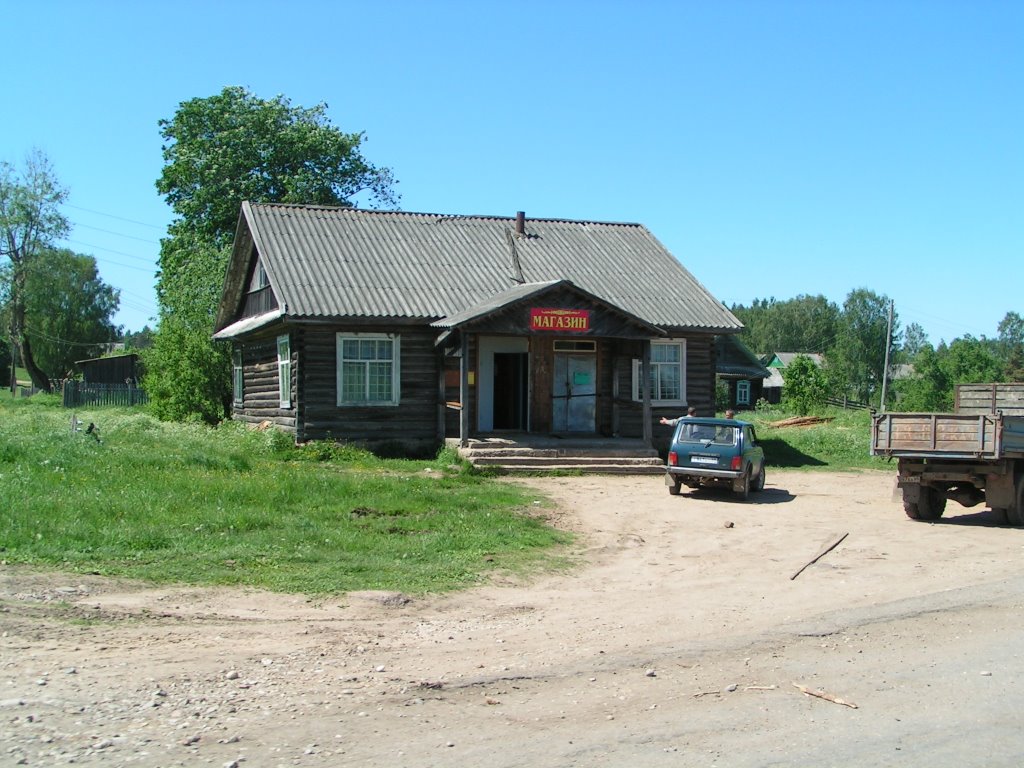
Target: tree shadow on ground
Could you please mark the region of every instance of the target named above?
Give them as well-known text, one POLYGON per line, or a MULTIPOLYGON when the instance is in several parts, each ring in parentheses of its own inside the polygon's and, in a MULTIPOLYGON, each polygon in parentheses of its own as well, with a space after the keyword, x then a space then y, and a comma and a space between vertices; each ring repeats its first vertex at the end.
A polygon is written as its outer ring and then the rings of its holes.
POLYGON ((787 468, 797 468, 817 466, 826 466, 826 462, 802 452, 783 440, 775 438, 759 440, 760 444, 765 453, 768 466, 782 469, 787 468))

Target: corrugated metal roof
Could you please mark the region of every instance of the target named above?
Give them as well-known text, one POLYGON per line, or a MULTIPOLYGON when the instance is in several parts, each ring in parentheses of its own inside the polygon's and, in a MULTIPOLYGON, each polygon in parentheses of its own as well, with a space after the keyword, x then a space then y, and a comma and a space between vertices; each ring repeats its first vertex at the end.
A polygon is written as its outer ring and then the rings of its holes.
MULTIPOLYGON (((527 284, 565 280, 650 323, 665 328, 733 332, 742 327, 738 320, 691 275, 642 225, 527 218, 524 235, 514 235, 515 217, 460 216, 274 204, 243 204, 243 213, 278 299, 288 317, 443 318, 482 304, 516 286, 513 250, 527 284)), ((246 267, 234 262, 249 255, 234 253, 233 269, 246 267)), ((218 324, 229 322, 224 306, 218 324)))
POLYGON ((733 335, 720 335, 715 339, 716 357, 716 372, 721 374, 747 377, 753 379, 770 377, 770 372, 739 338, 733 335))
POLYGON ((503 307, 542 292, 559 284, 563 281, 548 281, 541 283, 529 283, 518 285, 490 297, 479 304, 464 308, 457 313, 435 321, 430 325, 441 328, 451 328, 480 317, 485 316, 503 307))

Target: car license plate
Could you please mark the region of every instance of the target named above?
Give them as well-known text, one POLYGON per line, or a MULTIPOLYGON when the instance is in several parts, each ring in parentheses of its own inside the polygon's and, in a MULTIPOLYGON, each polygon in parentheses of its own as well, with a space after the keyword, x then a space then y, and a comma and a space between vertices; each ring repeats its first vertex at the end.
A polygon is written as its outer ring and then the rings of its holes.
POLYGON ((690 460, 692 464, 713 465, 718 465, 718 458, 714 457, 691 455, 690 460))

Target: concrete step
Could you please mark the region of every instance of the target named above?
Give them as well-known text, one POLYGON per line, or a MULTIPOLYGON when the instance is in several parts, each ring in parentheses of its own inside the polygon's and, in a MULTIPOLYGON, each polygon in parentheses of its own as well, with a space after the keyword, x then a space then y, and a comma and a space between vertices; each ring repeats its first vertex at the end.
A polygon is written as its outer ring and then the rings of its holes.
POLYGON ((518 457, 575 458, 619 458, 623 459, 636 458, 659 458, 656 450, 642 451, 626 448, 621 449, 607 448, 573 448, 567 449, 522 447, 473 447, 460 451, 466 458, 518 457))
POLYGON ((503 464, 495 464, 485 465, 489 469, 494 469, 507 474, 526 473, 539 474, 558 472, 567 472, 589 474, 646 475, 660 475, 664 473, 664 464, 638 464, 598 463, 579 464, 567 462, 556 464, 532 464, 528 463, 507 465, 503 464))
POLYGON ((468 460, 475 465, 481 466, 492 465, 514 466, 518 465, 553 466, 572 464, 580 466, 591 465, 654 466, 664 469, 664 464, 658 456, 650 457, 575 456, 555 456, 531 454, 532 455, 521 454, 517 455, 491 455, 483 456, 471 455, 467 456, 468 460))

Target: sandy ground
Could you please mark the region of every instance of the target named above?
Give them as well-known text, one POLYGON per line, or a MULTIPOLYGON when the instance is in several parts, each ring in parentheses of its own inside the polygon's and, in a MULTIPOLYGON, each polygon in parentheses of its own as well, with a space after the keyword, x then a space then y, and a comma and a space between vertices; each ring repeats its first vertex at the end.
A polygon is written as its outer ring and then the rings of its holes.
POLYGON ((670 496, 658 477, 586 477, 515 480, 554 500, 549 520, 578 534, 573 569, 528 583, 502 578, 483 588, 435 599, 363 592, 322 601, 245 590, 153 588, 108 580, 0 567, 0 764, 138 766, 747 766, 802 765, 1015 766, 1023 764, 1024 646, 1019 617, 1024 599, 1024 531, 1001 526, 989 512, 951 505, 944 520, 933 525, 909 521, 892 498, 892 473, 774 473, 765 491, 744 505, 727 493, 670 496), (845 533, 841 543, 795 577, 800 568, 845 533))

